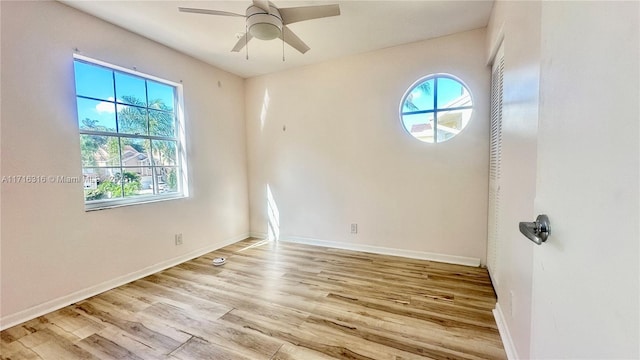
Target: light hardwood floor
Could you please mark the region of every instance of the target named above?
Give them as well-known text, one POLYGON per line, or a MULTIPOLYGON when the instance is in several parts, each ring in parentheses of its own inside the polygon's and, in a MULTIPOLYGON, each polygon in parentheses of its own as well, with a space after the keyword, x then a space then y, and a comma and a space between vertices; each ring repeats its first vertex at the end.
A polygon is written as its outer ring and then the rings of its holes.
POLYGON ((247 239, 180 265, 109 291, 1 332, 1 359, 330 359, 506 359, 505 353, 491 312, 496 299, 486 270, 462 266, 304 245, 247 239), (226 265, 214 267, 210 261, 217 256, 227 256, 226 265))

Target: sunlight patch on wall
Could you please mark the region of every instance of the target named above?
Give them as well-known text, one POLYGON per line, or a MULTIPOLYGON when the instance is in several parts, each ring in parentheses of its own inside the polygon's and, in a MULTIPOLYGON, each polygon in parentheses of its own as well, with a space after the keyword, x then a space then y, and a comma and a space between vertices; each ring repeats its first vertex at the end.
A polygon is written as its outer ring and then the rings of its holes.
POLYGON ((265 91, 263 101, 260 118, 261 124, 261 132, 264 128, 264 127, 266 120, 268 110, 269 106, 270 98, 269 94, 268 89, 265 89, 265 91))
POLYGON ((276 202, 275 201, 269 185, 267 183, 267 202, 268 224, 268 240, 278 240, 280 232, 279 215, 279 210, 276 202))

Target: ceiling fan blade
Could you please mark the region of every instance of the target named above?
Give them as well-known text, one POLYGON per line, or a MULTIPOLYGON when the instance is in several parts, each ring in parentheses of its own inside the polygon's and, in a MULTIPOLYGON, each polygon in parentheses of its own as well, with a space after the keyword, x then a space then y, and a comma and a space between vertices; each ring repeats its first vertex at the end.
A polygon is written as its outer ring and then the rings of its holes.
POLYGON ((246 33, 241 37, 239 39, 231 51, 234 52, 239 52, 242 48, 246 47, 245 46, 253 37, 251 34, 247 33, 246 33))
POLYGON ((282 18, 284 26, 285 25, 301 21, 340 15, 340 10, 339 5, 335 4, 333 5, 328 5, 312 6, 302 7, 280 8, 278 9, 282 18))
POLYGON ((282 26, 282 31, 280 37, 282 39, 288 44, 303 54, 307 52, 310 48, 296 35, 286 26, 282 26))
POLYGON ((227 16, 240 17, 247 17, 244 15, 238 14, 224 11, 212 10, 204 9, 190 8, 178 7, 179 12, 194 13, 202 14, 215 15, 227 16))
POLYGON ((267 0, 253 0, 253 5, 265 11, 270 14, 271 13, 269 3, 267 0))

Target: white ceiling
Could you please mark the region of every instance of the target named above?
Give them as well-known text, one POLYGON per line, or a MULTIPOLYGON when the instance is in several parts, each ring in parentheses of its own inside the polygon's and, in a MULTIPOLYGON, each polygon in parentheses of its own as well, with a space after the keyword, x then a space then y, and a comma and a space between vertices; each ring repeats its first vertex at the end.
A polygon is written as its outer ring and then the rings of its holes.
POLYGON ((249 61, 244 51, 235 54, 230 51, 237 41, 237 34, 246 31, 244 18, 184 13, 178 12, 177 6, 220 10, 243 14, 251 1, 193 1, 187 0, 155 1, 114 1, 58 0, 68 5, 192 56, 217 67, 246 78, 337 58, 483 27, 487 25, 494 0, 458 1, 398 1, 304 1, 274 0, 275 5, 282 8, 288 7, 333 4, 340 4, 341 16, 311 20, 288 25, 312 49, 303 55, 287 45, 285 49, 286 61, 282 62, 282 42, 278 39, 270 41, 252 40, 249 44, 249 61))

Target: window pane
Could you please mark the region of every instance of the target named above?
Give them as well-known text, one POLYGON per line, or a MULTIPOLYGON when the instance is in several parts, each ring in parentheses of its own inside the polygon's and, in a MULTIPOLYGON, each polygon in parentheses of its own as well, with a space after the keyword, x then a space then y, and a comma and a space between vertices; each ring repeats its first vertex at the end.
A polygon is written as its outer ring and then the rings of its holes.
POLYGON ((145 109, 132 106, 123 105, 117 104, 118 116, 118 128, 120 133, 144 135, 148 135, 147 126, 147 110, 145 109))
POLYGON ((173 113, 169 112, 160 111, 154 110, 149 110, 149 126, 151 135, 158 136, 175 137, 175 117, 173 113))
POLYGON ((84 166, 96 166, 103 167, 120 165, 119 158, 118 138, 116 137, 91 135, 80 135, 82 164, 84 166))
POLYGON ((174 109, 174 88, 171 86, 148 80, 147 81, 147 85, 149 108, 171 111, 174 109))
POLYGON ((438 142, 445 141, 453 137, 466 127, 470 119, 472 110, 470 109, 463 110, 456 110, 452 111, 438 112, 438 122, 437 126, 438 132, 438 142))
POLYGON ((81 98, 77 98, 77 108, 79 125, 80 129, 86 130, 103 131, 116 132, 115 103, 104 101, 99 101, 81 98))
POLYGON ((158 193, 170 193, 178 191, 178 171, 176 167, 157 167, 156 170, 157 183, 158 189, 158 193))
POLYGON ((83 168, 84 186, 84 191, 85 201, 114 199, 122 197, 122 189, 120 180, 120 168, 83 168))
POLYGON ((137 168, 123 168, 123 174, 124 196, 127 197, 142 195, 153 195, 153 188, 148 185, 152 182, 148 180, 152 179, 152 169, 149 167, 139 167, 137 168))
POLYGON ((141 186, 140 191, 145 193, 146 194, 152 194, 154 193, 153 189, 154 189, 153 179, 152 168, 145 168, 145 169, 144 173, 140 174, 140 180, 141 186))
POLYGON ((425 114, 405 115, 402 116, 403 124, 406 130, 413 136, 422 141, 429 142, 434 142, 433 122, 434 114, 432 113, 425 114))
POLYGON ((459 133, 469 122, 472 112, 472 99, 467 87, 453 76, 444 74, 434 74, 420 80, 418 86, 411 88, 403 100, 400 117, 407 132, 419 140, 430 143, 446 141, 459 133), (434 99, 437 103, 435 110, 433 106, 434 99), (416 115, 415 112, 424 112, 416 115))
POLYGON ((146 93, 145 80, 139 77, 118 72, 115 72, 116 90, 117 98, 118 102, 145 107, 147 102, 146 93))
POLYGON ((151 161, 149 157, 150 140, 146 139, 128 138, 123 137, 121 140, 122 151, 121 149, 122 166, 127 167, 145 167, 151 165, 151 161))
POLYGON ((437 103, 438 109, 467 106, 471 106, 471 98, 463 85, 457 81, 449 78, 438 78, 437 93, 438 98, 437 103))
POLYGON ((78 124, 80 131, 82 169, 84 176, 84 195, 87 210, 146 202, 151 197, 168 193, 178 195, 186 193, 179 176, 182 170, 178 167, 178 148, 184 146, 177 137, 178 125, 182 120, 175 112, 176 104, 180 102, 178 88, 159 80, 152 80, 142 74, 136 74, 104 64, 99 65, 88 59, 82 60, 75 58, 74 63, 78 124))
POLYGON ((408 112, 426 110, 433 110, 434 100, 433 94, 434 92, 434 80, 430 78, 430 80, 423 82, 415 87, 410 92, 406 97, 403 103, 403 112, 408 112))
POLYGON ((153 153, 153 157, 154 165, 158 166, 163 165, 177 165, 176 155, 176 151, 177 141, 170 141, 152 140, 153 153))
POLYGON ((106 100, 114 101, 114 91, 113 74, 112 70, 96 65, 92 65, 79 61, 74 61, 74 65, 76 89, 76 95, 89 97, 106 100))

